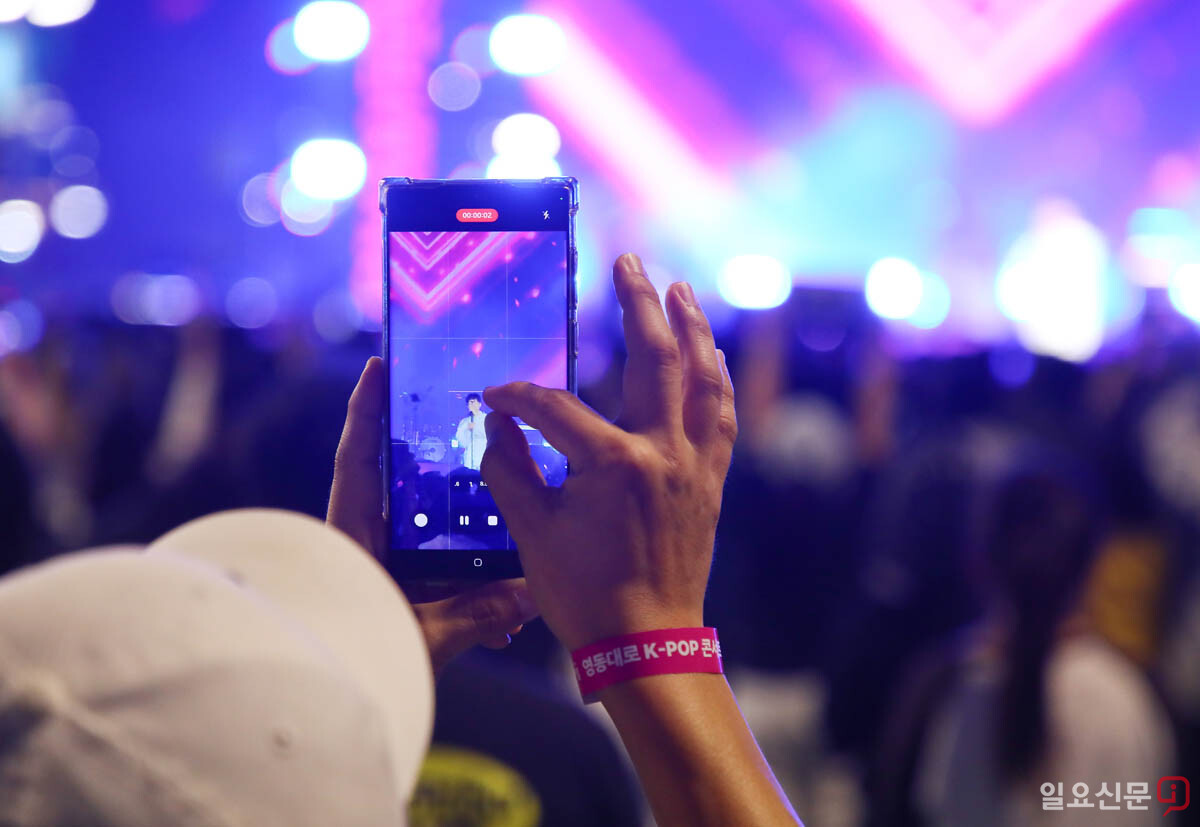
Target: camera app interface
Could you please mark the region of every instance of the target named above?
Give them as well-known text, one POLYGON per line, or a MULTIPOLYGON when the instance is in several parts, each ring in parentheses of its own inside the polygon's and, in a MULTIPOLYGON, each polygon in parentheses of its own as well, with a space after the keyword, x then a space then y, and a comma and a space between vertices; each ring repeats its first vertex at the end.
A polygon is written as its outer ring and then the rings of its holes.
MULTIPOLYGON (((515 548, 479 469, 488 444, 484 421, 489 409, 481 398, 484 387, 521 379, 557 389, 567 387, 567 293, 568 233, 564 230, 491 231, 484 229, 494 210, 458 210, 459 230, 388 232, 391 480, 390 484, 391 546, 397 549, 455 549, 494 550, 515 548)), ((550 485, 561 484, 567 472, 566 458, 550 447, 540 432, 520 423, 535 460, 550 485)))

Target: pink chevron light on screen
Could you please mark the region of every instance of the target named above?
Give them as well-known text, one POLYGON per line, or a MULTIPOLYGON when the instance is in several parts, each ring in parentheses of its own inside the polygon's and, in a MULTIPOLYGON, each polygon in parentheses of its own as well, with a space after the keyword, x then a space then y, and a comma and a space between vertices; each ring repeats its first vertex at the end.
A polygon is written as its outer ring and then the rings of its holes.
POLYGON ((468 287, 489 271, 489 267, 516 244, 517 232, 394 232, 389 234, 389 266, 391 295, 424 320, 435 318, 448 307, 449 297, 456 289, 468 287))
POLYGON ((973 0, 844 0, 904 61, 914 67, 931 90, 954 112, 967 121, 981 124, 996 121, 1013 108, 1045 78, 1071 61, 1089 38, 1114 13, 1137 0, 995 0, 986 4, 973 0))

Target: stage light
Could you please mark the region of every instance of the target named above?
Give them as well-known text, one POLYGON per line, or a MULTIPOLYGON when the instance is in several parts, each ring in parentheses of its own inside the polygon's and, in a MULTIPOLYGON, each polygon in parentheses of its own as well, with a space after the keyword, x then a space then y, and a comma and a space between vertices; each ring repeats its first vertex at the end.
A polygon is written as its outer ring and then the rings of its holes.
POLYGON ((725 262, 720 271, 717 280, 717 288, 723 299, 732 306, 744 309, 768 309, 781 305, 790 295, 792 288, 792 278, 785 264, 770 256, 749 254, 734 257, 725 262))
POLYGON ((1123 257, 1126 271, 1134 282, 1146 287, 1166 287, 1171 276, 1179 266, 1200 254, 1200 231, 1185 211, 1175 209, 1154 207, 1135 210, 1128 221, 1128 237, 1123 257))
POLYGON ((0 23, 14 22, 23 18, 34 5, 33 0, 0 0, 0 23))
POLYGON ((545 177, 554 177, 563 175, 561 169, 557 161, 553 157, 521 155, 498 155, 489 162, 486 172, 487 177, 493 179, 539 179, 545 177))
POLYGON ((65 188, 56 193, 51 200, 49 208, 50 223, 61 236, 74 239, 81 239, 93 236, 102 228, 106 220, 108 209, 106 200, 102 192, 94 187, 83 185, 73 185, 65 188))
POLYGON ((478 99, 481 89, 481 82, 479 76, 473 68, 464 63, 451 61, 440 65, 431 73, 427 85, 428 94, 436 106, 447 111, 460 111, 468 108, 478 99))
POLYGON ((1200 324, 1200 262, 1189 262, 1178 268, 1171 278, 1168 287, 1168 297, 1176 310, 1196 323, 1200 324))
POLYGON ((333 201, 350 198, 361 189, 366 180, 367 166, 365 155, 357 145, 341 139, 313 139, 301 144, 293 154, 290 167, 291 178, 300 191, 312 198, 333 201))
POLYGON ((512 74, 525 76, 544 74, 556 68, 563 59, 566 49, 566 38, 560 26, 553 20, 544 16, 531 14, 517 14, 502 19, 494 27, 489 38, 489 52, 494 63, 501 69, 512 74))
POLYGON ((66 177, 78 177, 88 174, 94 169, 99 147, 98 139, 94 131, 85 127, 75 126, 67 126, 57 132, 51 140, 48 149, 55 172, 66 177))
POLYGON ((496 67, 489 54, 489 43, 490 27, 483 24, 475 24, 465 29, 456 37, 451 46, 450 55, 452 60, 466 64, 476 71, 479 75, 483 76, 496 72, 496 67))
POLYGON ((280 197, 281 209, 281 218, 285 228, 294 234, 302 236, 314 236, 324 231, 329 225, 332 219, 333 206, 331 202, 325 199, 314 199, 300 190, 293 179, 288 179, 283 186, 280 197))
POLYGON ((910 318, 921 306, 924 290, 924 280, 920 271, 913 263, 900 258, 888 257, 875 262, 867 273, 865 284, 865 297, 869 308, 878 316, 894 320, 910 318))
POLYGON ((0 312, 0 357, 9 352, 30 350, 40 341, 44 328, 44 319, 42 313, 32 302, 21 298, 4 305, 0 312))
POLYGON ((329 343, 340 344, 346 342, 358 333, 362 320, 362 316, 348 291, 343 289, 335 289, 324 294, 315 303, 312 314, 313 324, 318 334, 329 343))
POLYGON ((1031 229, 1014 244, 1001 266, 995 281, 995 296, 1000 311, 1015 323, 1018 339, 1032 352, 1081 363, 1092 357, 1102 344, 1105 324, 1105 276, 1108 266, 1107 247, 1100 232, 1080 216, 1072 204, 1062 201, 1049 201, 1037 207, 1031 229))
POLYGON ((21 327, 15 316, 6 309, 0 309, 0 358, 16 350, 21 336, 21 327))
POLYGON ((941 325, 947 317, 951 306, 951 296, 946 283, 934 273, 921 273, 922 288, 919 303, 912 313, 907 317, 907 321, 914 326, 923 329, 933 329, 941 325))
POLYGON ((354 3, 343 0, 316 0, 304 6, 296 15, 293 27, 294 43, 301 53, 314 60, 324 62, 336 62, 355 58, 365 47, 370 37, 370 21, 365 12, 354 3))
POLYGON ((271 67, 282 74, 295 75, 308 71, 315 65, 314 61, 301 52, 296 45, 293 19, 287 19, 278 24, 268 35, 265 46, 266 60, 271 67))
POLYGON ((521 113, 506 117, 493 129, 492 146, 497 156, 529 156, 551 158, 556 156, 561 147, 561 138, 558 130, 553 123, 544 117, 531 113, 521 113))
POLYGON ((32 6, 26 14, 26 19, 31 23, 38 26, 47 27, 59 26, 77 21, 86 15, 93 7, 95 0, 34 0, 32 6))
POLYGON ((280 215, 271 199, 270 189, 273 175, 269 173, 262 173, 251 178, 243 187, 240 203, 244 219, 253 226, 267 226, 277 223, 280 219, 280 215))
POLYGON ((164 326, 181 326, 193 320, 201 308, 201 297, 195 282, 189 277, 175 274, 161 275, 135 274, 133 278, 134 298, 133 309, 123 308, 134 323, 164 326))
POLYGON ((239 280, 232 285, 226 295, 225 306, 228 317, 236 326, 246 329, 255 329, 263 327, 274 318, 278 307, 278 301, 275 288, 269 281, 256 277, 248 277, 239 280))
POLYGON ((0 262, 16 263, 27 259, 36 249, 41 240, 45 229, 45 220, 40 206, 32 201, 16 199, 0 203, 0 262))

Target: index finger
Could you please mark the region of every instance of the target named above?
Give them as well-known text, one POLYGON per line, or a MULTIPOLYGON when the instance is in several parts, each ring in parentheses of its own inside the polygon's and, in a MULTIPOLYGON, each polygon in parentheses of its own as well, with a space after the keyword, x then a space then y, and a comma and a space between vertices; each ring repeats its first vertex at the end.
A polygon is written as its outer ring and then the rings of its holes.
POLYGON ((622 317, 627 353, 623 393, 623 407, 619 422, 633 431, 649 427, 664 427, 679 422, 681 406, 681 357, 676 339, 667 322, 657 291, 646 275, 642 264, 636 255, 628 253, 621 256, 614 265, 613 276, 614 289, 623 313, 622 317))
POLYGON ((545 388, 528 382, 513 382, 504 385, 489 387, 484 390, 484 400, 494 411, 510 416, 516 416, 540 432, 550 445, 567 456, 574 468, 581 470, 592 463, 597 454, 612 438, 616 429, 568 391, 545 388))

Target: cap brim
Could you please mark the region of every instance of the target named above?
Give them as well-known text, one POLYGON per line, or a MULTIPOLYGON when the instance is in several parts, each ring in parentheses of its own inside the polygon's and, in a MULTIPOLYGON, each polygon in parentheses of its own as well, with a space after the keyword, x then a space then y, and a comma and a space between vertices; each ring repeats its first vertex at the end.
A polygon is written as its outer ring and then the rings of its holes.
POLYGON ((280 510, 248 509, 218 513, 192 521, 159 538, 146 549, 149 554, 178 554, 201 559, 224 569, 232 579, 260 593, 296 619, 345 664, 349 674, 386 714, 399 787, 408 801, 430 740, 433 720, 434 686, 428 650, 412 608, 392 579, 367 552, 341 532, 312 517, 280 510))

